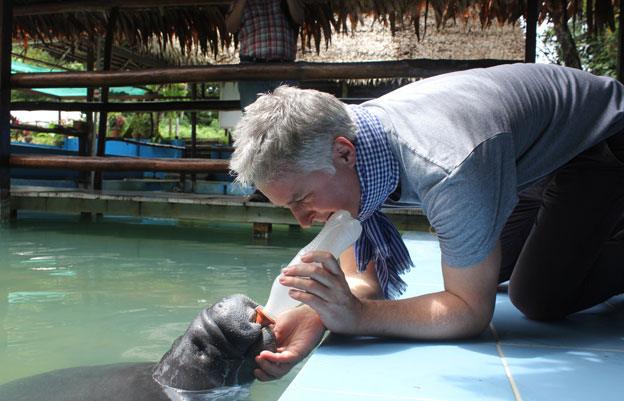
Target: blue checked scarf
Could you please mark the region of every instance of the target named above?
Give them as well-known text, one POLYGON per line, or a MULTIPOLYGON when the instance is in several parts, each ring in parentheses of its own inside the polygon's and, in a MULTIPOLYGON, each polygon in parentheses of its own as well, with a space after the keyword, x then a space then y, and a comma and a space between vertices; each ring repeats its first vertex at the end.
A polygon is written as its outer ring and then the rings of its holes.
POLYGON ((390 299, 398 297, 406 288, 405 282, 400 278, 400 274, 410 270, 413 263, 398 231, 386 216, 379 210, 388 197, 397 187, 399 180, 399 165, 391 151, 380 121, 363 107, 354 105, 349 105, 357 125, 356 152, 356 166, 359 179, 361 192, 360 207, 357 218, 362 222, 362 234, 355 244, 355 252, 358 271, 362 272, 366 270, 367 264, 373 259, 376 263, 377 275, 385 298, 390 299))

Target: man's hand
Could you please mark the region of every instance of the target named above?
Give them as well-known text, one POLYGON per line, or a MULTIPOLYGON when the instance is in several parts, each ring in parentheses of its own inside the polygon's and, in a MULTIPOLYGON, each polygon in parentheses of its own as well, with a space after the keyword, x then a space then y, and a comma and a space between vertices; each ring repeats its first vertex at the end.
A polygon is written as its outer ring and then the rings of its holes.
POLYGON ((291 266, 284 269, 279 279, 281 284, 292 288, 289 292, 289 296, 313 308, 318 314, 325 327, 333 332, 341 333, 350 333, 357 330, 362 311, 362 303, 351 291, 341 268, 335 258, 328 252, 317 251, 308 253, 301 258, 302 264, 291 266))
POLYGON ((255 360, 259 368, 253 372, 258 380, 265 381, 277 379, 283 376, 291 370, 293 366, 305 358, 316 346, 322 339, 325 329, 318 315, 306 305, 288 310, 277 316, 276 323, 273 329, 278 345, 277 352, 263 351, 257 356, 255 360))

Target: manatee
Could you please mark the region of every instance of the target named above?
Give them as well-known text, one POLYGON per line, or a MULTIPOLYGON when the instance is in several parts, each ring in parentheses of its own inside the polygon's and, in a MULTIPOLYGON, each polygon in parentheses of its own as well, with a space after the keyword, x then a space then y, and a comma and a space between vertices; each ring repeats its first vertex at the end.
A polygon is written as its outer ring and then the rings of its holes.
POLYGON ((275 351, 276 343, 272 330, 255 322, 257 304, 245 295, 234 295, 223 299, 210 307, 203 309, 191 323, 185 333, 174 341, 169 351, 165 353, 159 363, 129 363, 62 369, 16 380, 0 386, 0 401, 163 401, 224 399, 229 394, 236 394, 241 385, 250 383, 254 380, 255 356, 265 349, 275 351))

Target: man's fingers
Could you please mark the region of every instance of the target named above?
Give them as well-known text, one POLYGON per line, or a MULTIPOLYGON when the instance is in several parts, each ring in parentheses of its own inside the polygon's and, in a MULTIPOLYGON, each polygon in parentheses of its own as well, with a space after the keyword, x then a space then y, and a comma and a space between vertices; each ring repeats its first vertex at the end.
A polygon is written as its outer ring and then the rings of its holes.
POLYGON ((324 285, 313 279, 308 278, 304 278, 292 277, 285 276, 280 278, 279 282, 283 285, 299 291, 304 291, 317 296, 323 299, 327 300, 328 295, 331 291, 329 286, 324 285))
POLYGON ((254 372, 254 376, 260 381, 270 381, 275 379, 262 370, 260 369, 255 369, 254 372))
POLYGON ((322 264, 327 271, 333 274, 342 277, 343 273, 338 263, 334 257, 328 252, 314 251, 304 254, 301 258, 302 263, 310 263, 317 262, 322 264))
POLYGON ((331 287, 334 279, 334 275, 321 264, 317 262, 308 263, 290 266, 284 269, 283 269, 281 277, 299 277, 310 278, 327 287, 331 287))
POLYGON ((263 350, 256 358, 256 362, 258 363, 262 360, 264 360, 275 363, 281 363, 281 364, 297 362, 299 358, 293 352, 286 350, 282 352, 277 352, 277 353, 266 350, 263 350))
POLYGON ((317 311, 321 308, 326 301, 319 297, 313 294, 307 292, 291 289, 289 292, 289 296, 294 299, 307 305, 317 311))
POLYGON ((290 363, 283 363, 273 362, 266 360, 257 358, 256 362, 258 365, 260 372, 255 372, 257 377, 261 380, 269 380, 276 379, 280 378, 290 371, 293 365, 290 363))

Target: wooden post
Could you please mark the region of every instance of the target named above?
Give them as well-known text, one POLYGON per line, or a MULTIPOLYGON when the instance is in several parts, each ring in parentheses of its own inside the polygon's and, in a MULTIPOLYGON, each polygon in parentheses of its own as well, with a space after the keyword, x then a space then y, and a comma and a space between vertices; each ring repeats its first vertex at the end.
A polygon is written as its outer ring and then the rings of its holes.
POLYGON ((299 233, 303 231, 300 225, 296 224, 289 224, 288 227, 289 233, 299 233))
POLYGON ((12 30, 12 0, 0 0, 0 224, 5 225, 11 220, 10 197, 10 167, 9 163, 10 155, 10 120, 11 98, 10 78, 11 72, 12 30))
MULTIPOLYGON (((116 23, 119 12, 118 8, 113 8, 110 13, 109 16, 105 41, 103 63, 103 71, 109 71, 111 66, 112 54, 112 48, 116 23)), ((106 136, 107 126, 107 112, 104 111, 99 114, 99 122, 97 142, 97 150, 96 155, 101 157, 105 155, 106 136)), ((108 103, 109 93, 109 86, 101 86, 101 103, 105 104, 108 103)), ((94 190, 102 190, 102 174, 96 172, 94 182, 94 190)))
MULTIPOLYGON (((84 136, 79 139, 79 156, 94 156, 93 151, 93 144, 95 139, 94 118, 94 113, 89 110, 86 114, 86 132, 84 136)), ((95 36, 93 32, 90 32, 87 45, 86 58, 86 71, 91 72, 95 71, 95 36)), ((80 180, 85 188, 92 190, 94 186, 93 172, 89 171, 84 171, 80 173, 80 180)), ((81 221, 86 222, 92 221, 92 213, 88 212, 81 212, 80 217, 81 221)), ((94 99, 94 88, 90 87, 87 90, 86 102, 92 103, 94 99)))
POLYGON ((525 51, 525 63, 535 63, 536 59, 536 43, 537 33, 538 5, 539 4, 537 0, 528 0, 526 3, 527 10, 526 11, 526 28, 525 51))
POLYGON ((253 237, 259 239, 267 239, 270 237, 272 230, 272 224, 270 223, 253 223, 253 237))
MULTIPOLYGON (((79 155, 84 156, 95 156, 93 150, 93 146, 95 138, 94 119, 94 113, 90 111, 86 111, 86 133, 84 137, 80 139, 79 146, 79 155)), ((90 33, 87 45, 86 62, 86 70, 92 73, 95 69, 95 37, 94 33, 90 33)), ((92 172, 85 172, 81 175, 81 179, 85 184, 85 188, 93 189, 93 176, 92 172)), ((94 88, 87 88, 87 95, 86 100, 88 103, 92 103, 94 99, 94 88)))
POLYGON ((618 32, 618 49, 617 72, 617 77, 620 82, 624 83, 624 16, 622 4, 622 1, 620 1, 619 10, 618 25, 619 23, 618 32))
MULTIPOLYGON (((191 114, 191 158, 196 158, 197 134, 197 112, 193 111, 191 114)), ((193 101, 195 101, 197 97, 197 86, 194 82, 191 86, 191 96, 193 101)), ((196 184, 196 174, 191 174, 191 192, 195 192, 196 184)))
MULTIPOLYGON (((79 150, 79 155, 84 156, 91 155, 91 151, 94 137, 94 132, 93 128, 94 120, 92 112, 86 112, 87 126, 87 133, 84 138, 80 141, 79 150)), ((86 70, 90 72, 94 71, 95 67, 95 52, 94 45, 95 37, 92 32, 89 36, 87 47, 86 62, 86 70)), ((94 99, 94 88, 87 88, 87 95, 86 100, 88 103, 92 103, 94 99)))

